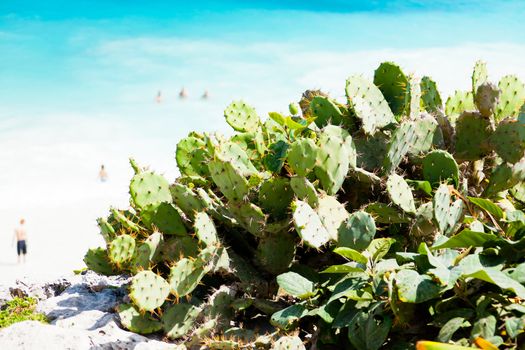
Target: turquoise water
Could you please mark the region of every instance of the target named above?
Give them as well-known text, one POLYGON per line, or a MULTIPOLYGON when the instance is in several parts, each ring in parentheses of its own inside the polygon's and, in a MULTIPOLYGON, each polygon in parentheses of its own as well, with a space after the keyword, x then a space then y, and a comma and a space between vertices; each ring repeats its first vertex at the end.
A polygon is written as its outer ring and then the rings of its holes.
MULTIPOLYGON (((367 50, 445 47, 471 44, 524 43, 522 16, 525 12, 525 4, 521 1, 285 1, 147 1, 86 0, 74 1, 29 1, 3 0, 0 4, 0 109, 1 114, 33 113, 37 111, 53 112, 57 110, 107 112, 130 108, 134 111, 142 110, 143 99, 149 101, 159 88, 177 90, 184 85, 200 91, 207 87, 226 99, 244 90, 250 96, 259 94, 251 87, 262 84, 257 71, 265 64, 265 76, 274 74, 276 83, 290 85, 292 90, 300 86, 293 75, 288 81, 280 79, 280 74, 291 62, 282 62, 277 56, 283 53, 300 60, 312 52, 343 53, 367 50), (235 74, 235 69, 224 68, 230 62, 248 70, 253 65, 254 73, 241 78, 235 74)), ((282 89, 266 84, 265 89, 274 89, 282 94, 282 89)))

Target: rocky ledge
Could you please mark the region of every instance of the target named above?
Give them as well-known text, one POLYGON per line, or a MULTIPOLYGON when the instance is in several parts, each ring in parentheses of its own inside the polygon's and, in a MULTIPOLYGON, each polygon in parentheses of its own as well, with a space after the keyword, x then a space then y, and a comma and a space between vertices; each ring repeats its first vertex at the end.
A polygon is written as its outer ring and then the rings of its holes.
POLYGON ((151 337, 146 337, 126 331, 120 325, 115 309, 126 297, 125 287, 131 279, 126 276, 117 276, 107 277, 88 271, 82 274, 60 279, 49 283, 35 284, 19 281, 12 288, 0 287, 0 307, 13 297, 33 297, 39 300, 36 311, 45 314, 51 323, 45 324, 35 321, 27 321, 16 323, 6 328, 0 330, 0 349, 16 350, 21 349, 36 349, 40 350, 53 349, 73 349, 78 350, 91 349, 132 349, 137 350, 156 349, 177 349, 177 345, 167 343, 151 337))

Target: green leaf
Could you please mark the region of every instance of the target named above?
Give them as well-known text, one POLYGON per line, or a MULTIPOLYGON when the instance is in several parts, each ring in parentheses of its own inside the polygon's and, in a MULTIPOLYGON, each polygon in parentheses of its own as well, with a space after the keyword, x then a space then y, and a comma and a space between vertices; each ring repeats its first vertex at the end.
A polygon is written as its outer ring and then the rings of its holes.
POLYGON ((320 272, 321 273, 330 273, 335 274, 342 273, 363 272, 364 272, 364 270, 358 267, 346 265, 333 265, 320 272))
POLYGON ((348 337, 353 346, 358 349, 367 350, 377 350, 381 348, 387 337, 393 322, 390 316, 383 314, 381 304, 377 303, 368 311, 364 311, 360 312, 353 318, 348 327, 348 337))
POLYGON ((502 219, 504 215, 504 214, 501 208, 491 201, 487 199, 471 197, 469 195, 469 200, 477 206, 485 210, 494 216, 498 219, 502 219))
POLYGON ((293 130, 297 130, 300 131, 306 128, 307 126, 308 125, 303 125, 293 120, 292 117, 286 117, 285 121, 285 125, 289 128, 293 130))
POLYGON ((333 250, 333 252, 347 259, 355 261, 359 263, 366 264, 368 261, 367 257, 366 257, 362 254, 356 250, 346 247, 338 247, 333 250))
POLYGON ((341 298, 345 298, 358 301, 369 300, 373 300, 373 297, 367 289, 369 288, 368 276, 364 276, 360 277, 346 277, 339 281, 334 287, 333 292, 328 302, 329 303, 333 301, 337 300, 341 298))
POLYGON ((270 118, 279 124, 279 125, 284 126, 286 122, 285 119, 286 118, 279 113, 277 112, 269 112, 269 114, 270 118))
POLYGON ((493 268, 485 268, 472 273, 463 275, 463 277, 471 277, 479 279, 496 285, 503 290, 509 290, 515 293, 519 298, 525 299, 525 287, 518 282, 513 279, 506 274, 500 271, 493 268))
POLYGON ((301 304, 295 304, 282 310, 276 312, 271 316, 270 323, 274 326, 287 330, 293 327, 296 321, 303 317, 308 313, 306 307, 301 304))
POLYGON ((505 328, 508 334, 511 339, 515 339, 518 335, 524 332, 525 324, 525 320, 522 318, 512 317, 505 319, 505 328))
POLYGON ((395 282, 397 287, 399 300, 410 303, 419 303, 438 297, 442 288, 433 281, 431 277, 426 275, 419 275, 415 270, 400 270, 395 277, 395 282))
POLYGON ((396 240, 392 238, 379 238, 377 239, 373 239, 372 241, 366 249, 371 258, 373 262, 376 262, 383 258, 388 252, 392 244, 394 244, 396 240))
POLYGON ((465 318, 461 317, 455 317, 451 319, 440 329, 437 339, 442 342, 449 342, 452 338, 455 332, 461 328, 465 321, 465 318))
POLYGON ((272 172, 278 173, 280 171, 284 164, 287 154, 289 148, 289 144, 282 140, 280 140, 274 143, 269 146, 268 153, 264 156, 263 161, 264 165, 266 169, 272 172))
POLYGON ((429 181, 413 180, 407 179, 406 182, 414 188, 414 189, 423 191, 426 194, 430 196, 432 195, 432 187, 429 181))
POLYGON ((491 338, 495 334, 496 330, 496 326, 497 320, 493 315, 488 315, 488 316, 478 319, 473 325, 471 333, 471 338, 474 339, 478 337, 481 337, 485 339, 491 338))
POLYGON ((288 294, 301 299, 305 299, 315 295, 315 284, 311 281, 299 274, 294 272, 288 272, 277 276, 277 282, 280 287, 288 294))
POLYGON ((510 274, 510 277, 520 283, 523 284, 525 283, 525 263, 520 263, 522 264, 517 265, 510 274))
POLYGON ((497 240, 499 237, 493 234, 473 231, 466 229, 451 237, 443 243, 431 247, 432 251, 433 250, 448 248, 460 248, 477 247, 481 247, 487 242, 497 240))

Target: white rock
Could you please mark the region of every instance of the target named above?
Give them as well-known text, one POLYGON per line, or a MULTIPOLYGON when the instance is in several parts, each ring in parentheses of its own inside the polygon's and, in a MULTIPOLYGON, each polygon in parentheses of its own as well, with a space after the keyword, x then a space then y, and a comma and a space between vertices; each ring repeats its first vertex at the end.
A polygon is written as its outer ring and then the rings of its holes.
POLYGON ((113 321, 101 328, 89 331, 77 329, 64 328, 53 325, 48 325, 35 321, 24 321, 13 325, 0 331, 0 348, 12 350, 60 350, 64 349, 81 350, 109 349, 116 350, 134 349, 151 350, 173 349, 175 345, 152 340, 148 338, 120 329, 113 321))

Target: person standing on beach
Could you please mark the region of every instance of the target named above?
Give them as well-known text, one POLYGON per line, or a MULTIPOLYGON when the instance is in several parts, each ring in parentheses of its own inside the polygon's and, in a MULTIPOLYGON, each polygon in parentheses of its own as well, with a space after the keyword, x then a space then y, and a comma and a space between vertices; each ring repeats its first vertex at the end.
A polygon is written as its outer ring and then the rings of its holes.
POLYGON ((99 173, 99 178, 101 182, 103 182, 107 181, 108 175, 105 169, 105 167, 102 163, 99 173))
POLYGON ((24 224, 25 226, 25 220, 23 217, 20 221, 20 225, 15 229, 14 237, 13 241, 15 238, 17 242, 17 261, 20 265, 21 262, 25 263, 26 259, 27 249, 27 243, 26 245, 27 238, 27 234, 24 224))

